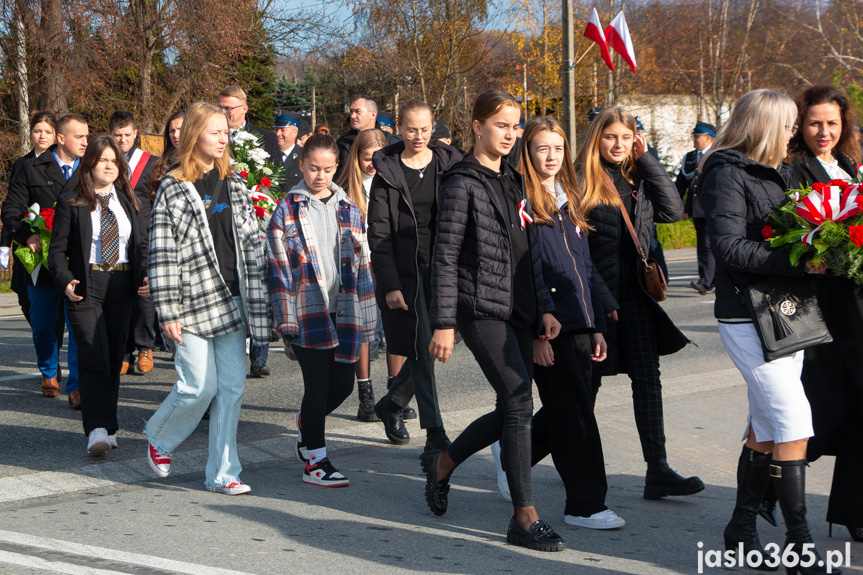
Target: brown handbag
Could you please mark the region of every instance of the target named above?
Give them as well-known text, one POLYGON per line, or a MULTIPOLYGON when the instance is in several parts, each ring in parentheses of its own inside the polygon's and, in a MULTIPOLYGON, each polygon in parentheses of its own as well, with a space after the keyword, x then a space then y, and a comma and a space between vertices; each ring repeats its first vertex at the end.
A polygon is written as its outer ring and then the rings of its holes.
POLYGON ((638 239, 632 223, 624 206, 620 205, 620 210, 639 255, 642 261, 642 269, 645 287, 648 294, 657 302, 661 302, 665 300, 667 296, 667 282, 661 269, 655 259, 648 258, 643 249, 638 239))

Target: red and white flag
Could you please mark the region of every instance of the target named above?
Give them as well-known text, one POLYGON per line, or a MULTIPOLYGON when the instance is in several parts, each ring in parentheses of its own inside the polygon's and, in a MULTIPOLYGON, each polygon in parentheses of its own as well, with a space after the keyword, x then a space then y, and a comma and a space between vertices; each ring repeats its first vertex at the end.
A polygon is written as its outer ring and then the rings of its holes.
POLYGON ((599 45, 601 52, 602 59, 611 70, 615 70, 609 50, 607 41, 602 29, 596 8, 594 7, 583 36, 593 41, 599 45))
POLYGON ((623 11, 621 11, 612 21, 609 26, 605 28, 604 32, 608 45, 618 53, 628 64, 634 73, 636 73, 636 62, 632 40, 623 11))

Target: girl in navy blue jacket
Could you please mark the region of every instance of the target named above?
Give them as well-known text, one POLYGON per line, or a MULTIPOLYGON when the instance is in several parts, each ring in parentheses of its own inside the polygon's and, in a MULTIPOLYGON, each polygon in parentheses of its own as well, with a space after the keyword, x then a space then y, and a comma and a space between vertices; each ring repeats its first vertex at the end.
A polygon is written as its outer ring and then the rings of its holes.
POLYGON ((555 316, 562 326, 560 336, 554 340, 534 339, 534 376, 543 406, 534 416, 532 434, 532 465, 536 464, 550 453, 566 488, 565 523, 593 529, 610 529, 622 527, 625 521, 605 506, 607 486, 601 440, 593 410, 595 394, 591 384, 592 363, 606 359, 606 344, 602 333, 606 328, 600 290, 607 289, 598 274, 594 274, 587 239, 588 228, 580 203, 575 173, 564 131, 552 117, 535 117, 525 127, 520 154, 520 171, 525 175, 525 185, 541 244, 543 278, 555 303, 555 316))

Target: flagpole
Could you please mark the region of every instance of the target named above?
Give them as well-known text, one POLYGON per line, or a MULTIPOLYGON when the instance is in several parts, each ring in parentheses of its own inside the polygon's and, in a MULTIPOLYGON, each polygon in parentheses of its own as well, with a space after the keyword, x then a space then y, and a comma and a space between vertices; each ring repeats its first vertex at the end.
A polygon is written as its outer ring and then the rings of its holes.
POLYGON ((572 0, 561 0, 562 8, 562 30, 563 34, 562 43, 562 81, 564 109, 563 118, 563 128, 571 149, 571 154, 576 148, 576 124, 574 94, 575 90, 574 73, 574 68, 577 62, 573 62, 575 52, 574 43, 574 29, 572 0))

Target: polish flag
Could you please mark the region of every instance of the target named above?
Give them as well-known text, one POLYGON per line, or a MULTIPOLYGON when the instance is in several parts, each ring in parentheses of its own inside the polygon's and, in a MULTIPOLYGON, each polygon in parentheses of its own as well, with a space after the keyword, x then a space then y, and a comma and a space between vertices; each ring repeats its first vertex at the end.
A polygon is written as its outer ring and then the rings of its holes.
POLYGON ((611 70, 614 70, 614 67, 605 36, 603 33, 598 14, 596 8, 594 7, 583 36, 597 43, 600 47, 602 59, 611 70))
POLYGON ((604 33, 609 46, 617 52, 629 65, 634 73, 636 73, 636 63, 632 39, 622 10, 612 21, 609 26, 605 28, 604 33))

